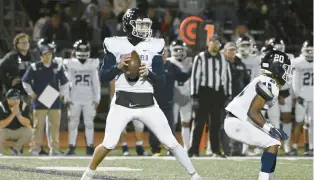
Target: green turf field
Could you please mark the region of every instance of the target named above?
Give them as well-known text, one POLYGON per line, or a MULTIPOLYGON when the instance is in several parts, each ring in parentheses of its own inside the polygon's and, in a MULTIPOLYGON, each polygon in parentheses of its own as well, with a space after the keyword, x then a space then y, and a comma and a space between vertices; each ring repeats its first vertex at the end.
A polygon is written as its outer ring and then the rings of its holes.
MULTIPOLYGON (((36 157, 26 156, 20 157, 4 156, 0 158, 0 180, 72 180, 79 179, 84 170, 90 161, 90 157, 76 156, 78 157, 50 157, 46 156, 36 157)), ((127 179, 150 180, 189 180, 190 178, 182 167, 177 163, 173 157, 162 156, 160 157, 142 157, 132 156, 128 157, 114 156, 110 156, 103 161, 98 170, 96 179, 127 179)), ((258 176, 260 164, 260 157, 247 158, 239 157, 232 157, 224 159, 205 157, 200 158, 192 158, 192 161, 199 173, 205 180, 255 180, 258 176)), ((313 177, 313 171, 312 167, 313 163, 313 158, 297 157, 280 157, 277 161, 276 176, 276 180, 311 180, 313 177)))

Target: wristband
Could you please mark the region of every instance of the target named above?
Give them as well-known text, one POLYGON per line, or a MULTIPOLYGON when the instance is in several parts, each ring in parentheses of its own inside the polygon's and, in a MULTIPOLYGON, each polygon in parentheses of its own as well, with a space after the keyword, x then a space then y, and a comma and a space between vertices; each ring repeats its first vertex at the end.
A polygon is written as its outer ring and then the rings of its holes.
POLYGON ((266 130, 264 131, 269 132, 272 127, 269 123, 265 122, 265 124, 263 126, 263 130, 266 130))

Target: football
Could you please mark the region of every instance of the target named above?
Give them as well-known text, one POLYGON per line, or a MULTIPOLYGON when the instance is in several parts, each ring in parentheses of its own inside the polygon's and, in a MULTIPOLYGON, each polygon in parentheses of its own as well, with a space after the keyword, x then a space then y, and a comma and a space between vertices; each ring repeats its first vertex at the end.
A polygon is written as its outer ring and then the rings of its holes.
POLYGON ((126 72, 125 72, 128 77, 132 79, 136 78, 139 74, 139 68, 141 64, 141 61, 139 56, 137 52, 136 51, 132 51, 131 54, 131 60, 127 61, 128 66, 125 68, 126 72))

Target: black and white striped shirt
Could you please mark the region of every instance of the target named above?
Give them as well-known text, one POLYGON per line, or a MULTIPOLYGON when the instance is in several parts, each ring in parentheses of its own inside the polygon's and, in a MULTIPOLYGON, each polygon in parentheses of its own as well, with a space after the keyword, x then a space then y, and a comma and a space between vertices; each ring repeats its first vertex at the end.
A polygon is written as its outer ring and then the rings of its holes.
POLYGON ((192 69, 191 82, 191 93, 192 97, 194 97, 198 95, 199 91, 199 87, 209 87, 214 89, 219 92, 220 87, 223 86, 225 93, 225 95, 231 96, 232 94, 231 73, 229 64, 225 57, 222 53, 218 53, 217 56, 212 56, 208 51, 204 51, 195 56, 192 69))

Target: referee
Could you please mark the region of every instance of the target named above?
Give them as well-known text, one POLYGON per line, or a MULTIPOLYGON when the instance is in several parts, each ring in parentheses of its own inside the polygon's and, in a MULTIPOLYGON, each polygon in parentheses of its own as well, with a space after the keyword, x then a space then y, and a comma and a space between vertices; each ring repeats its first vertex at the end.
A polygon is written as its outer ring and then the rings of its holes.
POLYGON ((192 126, 190 147, 188 153, 190 157, 194 155, 199 156, 199 145, 205 123, 208 119, 209 114, 211 119, 209 128, 210 132, 210 137, 211 149, 213 153, 213 156, 220 157, 224 157, 220 151, 220 140, 219 136, 220 128, 220 121, 225 100, 231 97, 232 94, 231 75, 229 64, 224 55, 218 51, 221 45, 219 37, 215 34, 210 40, 207 50, 201 52, 195 56, 192 69, 191 82, 191 95, 193 103, 193 108, 195 116, 192 126))

